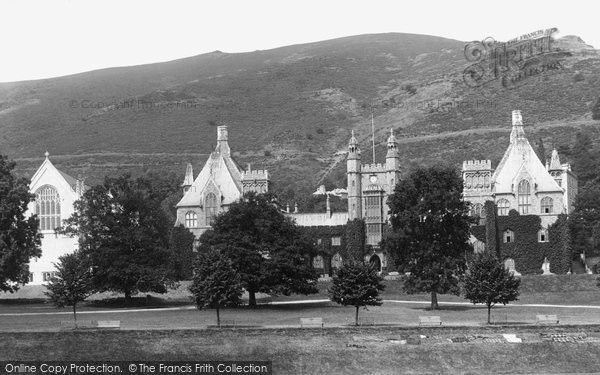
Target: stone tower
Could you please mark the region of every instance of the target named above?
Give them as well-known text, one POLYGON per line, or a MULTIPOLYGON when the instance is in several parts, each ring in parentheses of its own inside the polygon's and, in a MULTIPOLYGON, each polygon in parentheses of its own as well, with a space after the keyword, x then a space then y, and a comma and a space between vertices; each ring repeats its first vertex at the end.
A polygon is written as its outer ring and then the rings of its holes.
POLYGON ((354 131, 352 131, 352 135, 348 146, 347 169, 347 180, 349 220, 358 219, 362 218, 362 207, 361 200, 362 202, 361 171, 361 158, 359 145, 357 140, 354 135, 354 131))
POLYGON ((400 158, 398 148, 398 144, 396 139, 394 135, 393 128, 390 128, 390 135, 387 141, 386 168, 387 179, 389 188, 388 194, 392 194, 394 190, 395 186, 400 180, 400 173, 401 169, 400 164, 400 158))

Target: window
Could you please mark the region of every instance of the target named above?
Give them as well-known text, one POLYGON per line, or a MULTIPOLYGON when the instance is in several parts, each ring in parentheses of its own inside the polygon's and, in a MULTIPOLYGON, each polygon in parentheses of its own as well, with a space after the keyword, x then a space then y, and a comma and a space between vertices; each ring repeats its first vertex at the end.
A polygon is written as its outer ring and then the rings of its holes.
POLYGON ((543 197, 541 201, 541 213, 546 213, 546 214, 554 212, 553 211, 553 199, 549 197, 543 197))
POLYGON ((370 245, 378 245, 381 240, 382 233, 382 225, 379 223, 368 223, 370 224, 366 224, 366 232, 367 236, 366 243, 370 245))
POLYGON ((321 255, 317 255, 317 256, 313 258, 313 268, 322 268, 324 267, 324 263, 323 258, 321 255))
POLYGON ((29 275, 29 281, 31 284, 34 280, 34 274, 30 272, 29 275))
POLYGON ((205 205, 204 207, 206 216, 206 225, 211 225, 216 215, 217 209, 217 201, 216 197, 214 193, 208 193, 205 199, 205 205))
POLYGON ((471 209, 470 215, 474 217, 478 217, 480 218, 484 217, 484 212, 483 205, 479 203, 476 203, 478 204, 473 205, 471 209))
POLYGON ((56 276, 57 272, 44 272, 42 273, 43 279, 43 281, 46 282, 50 281, 52 278, 56 276))
POLYGON ((40 223, 39 229, 42 231, 52 231, 61 225, 61 215, 60 198, 58 193, 54 187, 46 185, 37 190, 36 196, 35 207, 35 212, 38 216, 40 223))
POLYGON ((195 212, 191 211, 185 214, 185 227, 188 228, 196 228, 197 226, 197 215, 195 212))
POLYGON ((543 228, 538 231, 538 242, 549 242, 548 230, 545 228, 543 228))
POLYGON ((331 241, 332 246, 341 246, 341 237, 333 237, 332 236, 331 241))
POLYGON ((342 263, 342 258, 339 253, 335 253, 331 260, 331 267, 337 269, 341 267, 342 263))
POLYGON ((504 199, 501 199, 497 201, 498 211, 498 215, 501 216, 507 216, 509 211, 510 205, 508 200, 504 199))
POLYGON ((515 241, 514 232, 509 229, 505 231, 504 230, 503 237, 504 243, 510 243, 515 241))
POLYGON ((520 214, 528 214, 530 205, 530 183, 526 180, 522 180, 518 186, 518 206, 520 214))

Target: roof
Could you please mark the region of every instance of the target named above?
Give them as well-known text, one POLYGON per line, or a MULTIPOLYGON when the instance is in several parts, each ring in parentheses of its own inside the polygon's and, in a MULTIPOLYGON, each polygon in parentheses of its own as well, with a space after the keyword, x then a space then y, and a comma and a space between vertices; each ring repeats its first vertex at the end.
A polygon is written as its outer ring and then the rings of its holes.
POLYGON ((494 193, 513 193, 519 181, 515 180, 527 177, 532 181, 537 191, 553 191, 562 192, 561 188, 547 170, 540 160, 527 139, 523 127, 522 122, 518 121, 517 123, 513 123, 510 139, 510 143, 492 177, 494 193))
POLYGON ((331 214, 323 213, 293 213, 285 214, 285 216, 289 217, 295 220, 297 225, 302 226, 329 226, 346 225, 348 220, 348 212, 336 212, 331 214))

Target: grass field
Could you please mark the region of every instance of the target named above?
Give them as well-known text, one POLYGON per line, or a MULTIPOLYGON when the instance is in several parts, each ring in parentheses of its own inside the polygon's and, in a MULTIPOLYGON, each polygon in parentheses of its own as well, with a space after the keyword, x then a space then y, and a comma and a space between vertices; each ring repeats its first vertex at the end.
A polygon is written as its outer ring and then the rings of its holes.
POLYGON ((490 342, 508 330, 490 329, 441 329, 437 328, 409 329, 388 328, 344 329, 326 329, 216 330, 69 332, 45 333, 0 333, 0 360, 136 360, 194 360, 198 361, 213 360, 271 360, 275 374, 386 374, 409 373, 550 373, 596 372, 600 367, 600 339, 599 328, 587 327, 585 332, 553 328, 545 329, 546 334, 552 332, 586 338, 568 344, 549 341, 536 330, 529 329, 509 330, 524 340, 521 344, 490 342), (475 341, 455 343, 450 341, 470 337, 475 341))

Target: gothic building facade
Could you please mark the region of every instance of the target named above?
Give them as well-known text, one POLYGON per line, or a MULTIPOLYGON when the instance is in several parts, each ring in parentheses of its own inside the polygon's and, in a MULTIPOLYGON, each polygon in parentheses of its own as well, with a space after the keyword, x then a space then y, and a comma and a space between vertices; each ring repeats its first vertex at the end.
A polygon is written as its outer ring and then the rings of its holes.
POLYGON ((197 237, 210 228, 212 220, 218 213, 227 210, 228 206, 239 199, 245 193, 251 191, 262 193, 268 192, 269 186, 269 176, 267 170, 252 170, 249 164, 247 170, 242 170, 232 158, 230 148, 228 144, 228 131, 227 126, 218 126, 217 131, 217 144, 215 149, 210 155, 198 176, 194 178, 192 165, 188 163, 183 184, 183 197, 177 204, 177 217, 175 225, 183 224, 187 228, 197 237))
MULTIPOLYGON (((520 216, 534 215, 539 217, 540 228, 532 228, 537 231, 538 242, 542 243, 552 241, 547 229, 558 220, 559 215, 571 213, 577 190, 577 179, 568 163, 561 163, 557 150, 553 149, 551 159, 544 164, 536 154, 526 137, 521 112, 515 109, 512 113, 512 126, 509 145, 496 169, 492 169, 491 160, 472 160, 463 162, 462 171, 464 186, 464 199, 471 203, 472 214, 480 218, 480 224, 485 224, 486 219, 485 202, 490 201, 496 204, 498 216, 505 217, 513 210, 520 216)), ((517 242, 523 240, 515 237, 515 229, 507 226, 500 236, 503 243, 517 242)), ((472 237, 472 241, 476 251, 482 251, 485 247, 482 241, 472 237)), ((519 266, 511 257, 504 261, 512 270, 518 270, 519 266)))
POLYGON ((318 238, 316 245, 334 252, 323 251, 313 263, 315 267, 323 274, 327 274, 341 265, 343 259, 339 252, 344 238, 344 227, 348 222, 357 219, 365 221, 365 245, 371 252, 365 256, 365 260, 373 264, 381 271, 387 270, 387 257, 380 247, 380 242, 389 219, 387 199, 393 192, 395 184, 400 180, 401 172, 397 141, 391 129, 390 135, 387 140, 387 151, 385 163, 379 163, 363 164, 361 160, 361 150, 353 131, 348 145, 347 164, 347 184, 348 212, 332 213, 328 203, 326 213, 299 213, 287 214, 301 226, 316 228, 321 228, 320 233, 330 232, 330 237, 318 238), (323 244, 323 240, 331 243, 323 244))
POLYGON ((54 265, 60 256, 70 253, 78 248, 78 239, 56 233, 55 228, 60 227, 63 220, 69 218, 74 211, 74 202, 80 199, 87 187, 81 179, 77 179, 57 169, 50 160, 48 152, 44 161, 34 174, 29 185, 30 193, 35 195, 35 200, 29 204, 27 214, 31 215, 36 214, 39 219, 39 230, 42 235, 41 247, 42 253, 41 257, 31 259, 29 265, 29 285, 38 285, 46 283, 56 272, 54 265))

